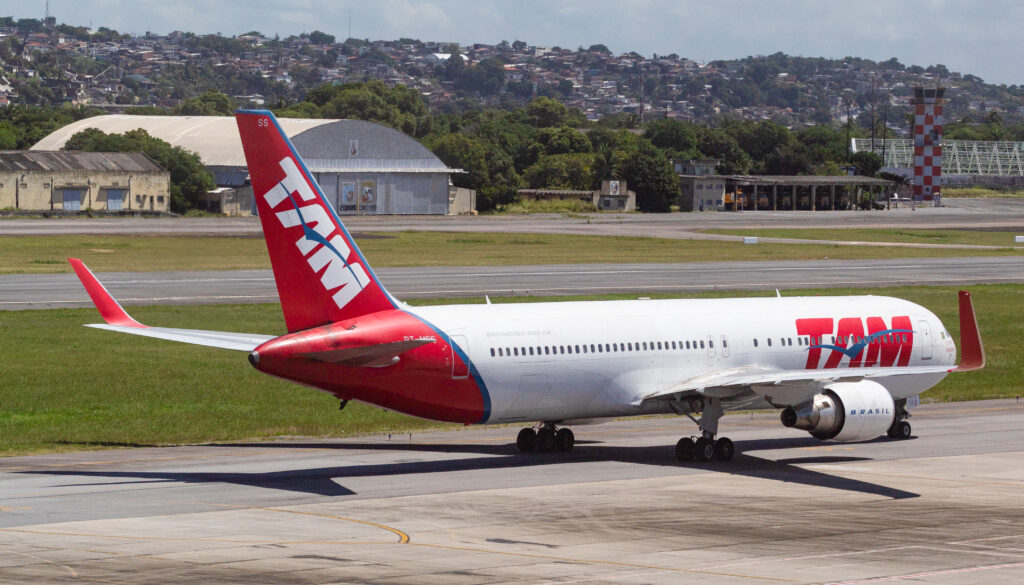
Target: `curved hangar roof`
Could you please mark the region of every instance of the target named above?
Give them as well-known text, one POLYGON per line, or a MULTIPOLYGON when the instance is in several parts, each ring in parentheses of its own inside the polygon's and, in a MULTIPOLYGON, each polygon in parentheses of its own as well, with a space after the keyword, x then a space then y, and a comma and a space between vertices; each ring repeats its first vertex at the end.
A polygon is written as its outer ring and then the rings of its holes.
MULTIPOLYGON (((341 171, 350 172, 459 172, 448 168, 435 155, 414 139, 394 129, 374 123, 356 120, 279 118, 279 123, 311 170, 315 172, 341 171)), ((159 116, 103 115, 84 119, 60 128, 33 145, 30 150, 60 150, 71 136, 83 130, 94 128, 107 133, 121 133, 141 128, 153 136, 197 153, 206 166, 246 167, 246 164, 234 116, 159 116)))

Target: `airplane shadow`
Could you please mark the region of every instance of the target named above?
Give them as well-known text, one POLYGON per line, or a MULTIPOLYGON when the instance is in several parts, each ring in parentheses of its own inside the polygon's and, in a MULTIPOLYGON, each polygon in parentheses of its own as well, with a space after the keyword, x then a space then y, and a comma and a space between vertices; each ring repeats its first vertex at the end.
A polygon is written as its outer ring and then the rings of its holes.
POLYGON ((296 443, 266 442, 208 445, 217 448, 335 449, 339 451, 389 451, 413 453, 463 454, 468 456, 449 459, 334 466, 259 473, 234 473, 228 472, 61 470, 23 470, 16 473, 52 475, 70 477, 124 479, 115 483, 181 482, 198 484, 221 483, 280 490, 332 497, 354 495, 353 491, 343 485, 346 478, 397 477, 431 473, 453 473, 469 471, 526 468, 553 464, 566 465, 596 462, 615 462, 713 472, 863 493, 894 499, 915 498, 918 494, 859 480, 838 476, 798 466, 810 463, 835 463, 870 460, 862 457, 824 455, 776 460, 749 454, 761 450, 820 445, 819 441, 809 438, 766 439, 736 442, 737 454, 731 462, 681 463, 674 456, 674 446, 623 447, 596 442, 582 442, 570 453, 520 454, 513 444, 482 445, 478 444, 442 443, 432 444, 392 442, 296 443))

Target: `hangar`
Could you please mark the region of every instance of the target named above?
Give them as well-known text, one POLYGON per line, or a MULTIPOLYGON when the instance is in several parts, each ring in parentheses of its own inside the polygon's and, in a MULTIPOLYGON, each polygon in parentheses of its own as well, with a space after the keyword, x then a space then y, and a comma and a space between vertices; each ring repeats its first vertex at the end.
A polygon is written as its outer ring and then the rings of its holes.
MULTIPOLYGON (((342 119, 303 119, 283 118, 278 121, 328 197, 340 214, 442 214, 470 212, 475 209, 475 192, 450 187, 450 174, 464 172, 450 168, 416 140, 394 129, 371 122, 342 119)), ((104 115, 80 120, 53 132, 33 146, 32 150, 60 150, 72 135, 92 127, 107 133, 121 133, 141 128, 153 136, 196 153, 214 176, 218 189, 208 195, 209 210, 235 215, 255 213, 243 151, 234 118, 213 116, 154 116, 104 115)))
POLYGON ((120 213, 167 212, 170 200, 170 173, 143 153, 57 152, 31 151, 0 151, 0 209, 18 211, 68 212, 99 211, 120 213))

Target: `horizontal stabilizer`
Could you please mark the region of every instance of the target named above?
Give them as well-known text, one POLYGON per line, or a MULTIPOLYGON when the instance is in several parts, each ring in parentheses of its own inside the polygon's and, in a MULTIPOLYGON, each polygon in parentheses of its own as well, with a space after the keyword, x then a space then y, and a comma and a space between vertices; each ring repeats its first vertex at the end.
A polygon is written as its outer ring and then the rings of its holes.
POLYGON ((261 344, 275 337, 267 335, 201 330, 154 327, 147 326, 133 319, 113 297, 88 268, 79 259, 68 259, 71 265, 105 321, 105 324, 91 324, 86 326, 95 328, 197 345, 240 351, 251 351, 261 344))
POLYGON ((392 364, 400 354, 420 346, 435 342, 431 339, 418 339, 405 341, 357 346, 323 351, 302 353, 305 357, 319 361, 352 367, 384 367, 392 364))
POLYGON ((85 326, 160 339, 210 347, 240 351, 251 351, 260 345, 274 338, 274 336, 266 335, 200 330, 153 327, 136 327, 102 324, 89 324, 85 326))

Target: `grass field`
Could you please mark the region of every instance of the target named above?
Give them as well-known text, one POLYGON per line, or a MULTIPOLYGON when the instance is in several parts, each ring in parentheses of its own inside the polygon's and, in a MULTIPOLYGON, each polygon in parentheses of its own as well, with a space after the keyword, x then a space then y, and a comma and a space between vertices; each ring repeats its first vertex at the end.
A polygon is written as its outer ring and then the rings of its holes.
MULTIPOLYGON (((77 450, 121 446, 177 444, 297 435, 337 437, 443 426, 355 403, 338 413, 336 400, 328 395, 266 376, 251 369, 243 353, 197 347, 97 330, 80 326, 99 320, 93 309, 1 312, 3 375, 0 379, 0 455, 77 450)), ((1024 389, 1020 374, 1024 367, 1018 346, 1024 314, 1024 287, 1017 285, 981 285, 972 287, 989 360, 989 367, 979 372, 951 376, 924 397, 941 400, 962 400, 1017 396, 1024 389)), ((148 324, 155 325, 277 334, 285 331, 278 305, 161 306, 132 308, 133 316, 148 324)), ((906 298, 934 310, 957 336, 956 288, 946 287, 905 287, 892 289, 793 291, 785 294, 886 294, 906 298)), ((557 298, 552 300, 634 298, 636 294, 593 297, 557 298)), ((493 302, 535 302, 546 299, 514 297, 493 302)), ((721 293, 692 296, 730 296, 737 293, 721 293)), ((460 299, 447 302, 483 302, 479 300, 460 299)), ((663 299, 667 295, 644 295, 663 299)))
POLYGON ((943 197, 954 198, 1020 198, 1024 197, 1024 190, 1018 189, 1012 189, 1002 190, 974 187, 966 187, 960 188, 947 186, 943 186, 942 191, 943 197))
MULTIPOLYGON (((853 259, 929 257, 959 255, 1012 255, 1024 253, 1024 248, 999 250, 945 250, 874 247, 870 248, 816 244, 774 244, 744 245, 739 242, 547 234, 448 233, 438 232, 397 232, 385 234, 356 234, 357 242, 372 266, 380 267, 438 265, 463 266, 633 262, 683 262, 832 259, 853 259)), ((46 273, 71 272, 65 258, 78 257, 97 272, 238 269, 270 268, 264 240, 258 237, 157 237, 70 235, 61 237, 43 236, 0 237, 0 273, 46 273)), ((979 238, 971 241, 999 241, 1000 236, 950 230, 955 238, 979 238)), ((842 239, 862 239, 859 234, 872 230, 847 230, 858 233, 842 239)), ((835 239, 838 231, 823 230, 821 235, 835 239)))
POLYGON ((1022 231, 995 231, 940 229, 870 228, 816 229, 751 229, 701 230, 705 233, 744 236, 751 236, 813 240, 833 240, 873 242, 920 243, 929 244, 999 246, 1015 248, 1024 253, 1024 247, 1014 242, 1014 235, 1022 235, 1022 231))

